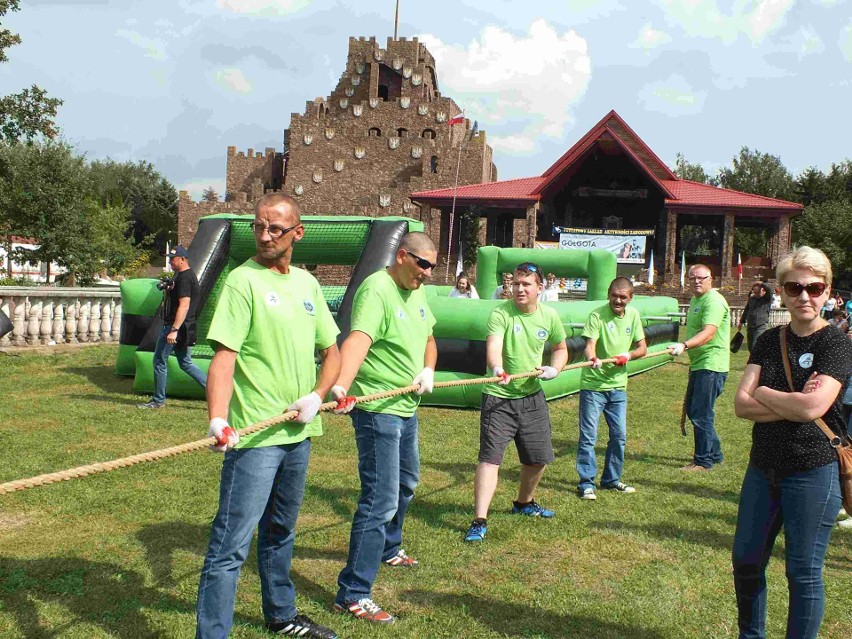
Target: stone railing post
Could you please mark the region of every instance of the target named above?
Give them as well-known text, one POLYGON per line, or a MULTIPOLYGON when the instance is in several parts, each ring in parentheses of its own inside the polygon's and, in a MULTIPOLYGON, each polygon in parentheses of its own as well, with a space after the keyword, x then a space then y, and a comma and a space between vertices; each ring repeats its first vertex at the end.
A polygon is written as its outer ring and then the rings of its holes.
POLYGON ((120 333, 122 309, 122 305, 119 298, 118 300, 113 299, 111 303, 113 307, 112 323, 111 332, 112 341, 117 342, 119 341, 120 333))
POLYGON ((101 304, 100 341, 108 343, 111 342, 111 308, 112 304, 111 300, 103 300, 101 304))
POLYGON ((80 311, 78 317, 77 327, 78 339, 79 343, 85 343, 89 342, 89 327, 91 304, 89 300, 82 299, 80 302, 80 311))
POLYGON ((79 300, 69 299, 67 306, 65 329, 65 342, 73 344, 77 343, 77 337, 76 333, 77 329, 77 320, 79 309, 79 300))
POLYGON ((41 320, 39 330, 39 342, 44 345, 48 345, 51 340, 53 317, 53 309, 54 303, 50 298, 46 298, 42 304, 41 320))
POLYGON ((65 343, 65 303, 62 299, 58 299, 54 304, 54 308, 51 341, 56 344, 60 344, 65 343))
POLYGON ((91 308, 89 330, 89 342, 100 342, 100 320, 101 316, 100 303, 99 299, 95 299, 90 301, 91 308))
POLYGON ((24 346, 26 343, 25 337, 26 333, 26 319, 27 313, 26 302, 26 298, 21 297, 16 299, 15 307, 13 313, 12 346, 24 346))
POLYGON ((30 302, 28 298, 29 306, 28 320, 26 334, 26 341, 27 345, 39 345, 40 321, 43 304, 40 299, 30 302))
MULTIPOLYGON (((0 301, 0 309, 11 321, 13 320, 12 303, 10 297, 3 297, 0 301)), ((8 346, 11 345, 11 337, 8 335, 4 335, 0 340, 0 347, 8 346)))

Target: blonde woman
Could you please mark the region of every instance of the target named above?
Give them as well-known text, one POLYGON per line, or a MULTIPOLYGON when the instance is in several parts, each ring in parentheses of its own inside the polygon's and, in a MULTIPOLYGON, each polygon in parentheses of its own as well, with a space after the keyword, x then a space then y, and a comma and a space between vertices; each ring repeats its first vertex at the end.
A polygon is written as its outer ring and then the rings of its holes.
POLYGON ((777 536, 783 525, 789 597, 787 638, 808 639, 816 638, 824 611, 823 564, 830 536, 841 501, 839 486, 837 453, 814 420, 821 417, 838 436, 845 434, 840 402, 841 389, 852 371, 852 343, 835 327, 829 326, 819 313, 831 293, 832 267, 824 252, 803 246, 780 261, 777 270, 782 299, 792 318, 789 326, 770 329, 757 340, 736 393, 735 408, 738 417, 754 421, 750 461, 742 486, 732 556, 740 638, 765 637, 767 590, 765 572, 777 536), (790 390, 781 353, 781 329, 785 329, 794 391, 790 390))

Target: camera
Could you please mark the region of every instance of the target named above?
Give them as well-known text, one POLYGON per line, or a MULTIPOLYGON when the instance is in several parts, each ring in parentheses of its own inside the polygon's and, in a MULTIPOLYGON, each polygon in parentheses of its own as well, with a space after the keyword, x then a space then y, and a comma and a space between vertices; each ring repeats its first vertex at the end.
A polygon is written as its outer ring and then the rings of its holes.
POLYGON ((169 290, 174 286, 174 277, 165 277, 159 281, 156 285, 158 289, 162 291, 169 290))

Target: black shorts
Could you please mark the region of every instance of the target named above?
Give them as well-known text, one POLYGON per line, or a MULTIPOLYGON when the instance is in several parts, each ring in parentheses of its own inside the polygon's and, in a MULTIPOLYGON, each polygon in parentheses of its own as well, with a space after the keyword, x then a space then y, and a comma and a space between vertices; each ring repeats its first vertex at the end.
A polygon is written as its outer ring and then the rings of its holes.
POLYGON ((515 399, 502 398, 486 394, 482 395, 480 423, 480 439, 479 462, 501 465, 508 442, 515 440, 520 462, 525 465, 545 465, 554 461, 549 414, 543 390, 526 397, 515 399))

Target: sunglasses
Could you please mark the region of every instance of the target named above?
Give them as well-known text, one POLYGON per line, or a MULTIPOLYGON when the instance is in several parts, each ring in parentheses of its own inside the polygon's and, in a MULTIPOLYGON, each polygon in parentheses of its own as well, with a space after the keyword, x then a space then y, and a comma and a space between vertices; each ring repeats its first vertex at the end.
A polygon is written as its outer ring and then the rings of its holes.
POLYGON ((404 251, 413 258, 418 267, 424 270, 433 269, 437 267, 437 263, 433 263, 407 250, 404 251))
POLYGON ((799 297, 803 290, 807 292, 808 296, 813 298, 821 296, 827 287, 827 283, 818 282, 814 282, 804 285, 794 282, 787 282, 782 286, 786 294, 791 297, 799 297))
POLYGON ((538 265, 532 263, 526 262, 521 264, 516 267, 516 271, 531 273, 536 275, 539 282, 543 282, 543 277, 541 269, 538 265))
POLYGON ((272 239, 278 239, 287 233, 303 225, 300 224, 289 227, 283 227, 276 225, 267 226, 261 223, 255 222, 251 224, 253 232, 257 235, 261 235, 266 230, 272 239))
POLYGON ((711 276, 690 276, 686 278, 690 281, 698 282, 702 282, 710 277, 711 276))

